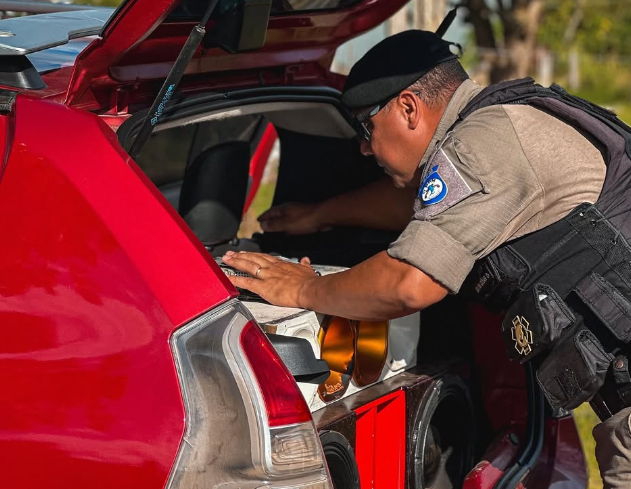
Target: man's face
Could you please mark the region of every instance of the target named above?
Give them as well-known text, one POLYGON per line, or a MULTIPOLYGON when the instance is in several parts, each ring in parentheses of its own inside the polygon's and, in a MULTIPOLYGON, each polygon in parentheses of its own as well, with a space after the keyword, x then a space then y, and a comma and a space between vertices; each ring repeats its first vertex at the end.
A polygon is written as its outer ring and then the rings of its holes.
POLYGON ((436 125, 432 126, 433 116, 428 120, 423 120, 423 112, 427 112, 427 108, 422 103, 416 93, 406 90, 390 101, 376 112, 372 110, 373 115, 369 117, 364 117, 371 112, 371 108, 358 112, 363 120, 365 127, 370 134, 369 139, 362 138, 360 148, 363 155, 374 155, 377 162, 392 179, 396 187, 414 186, 419 184, 418 165, 433 135, 436 125))

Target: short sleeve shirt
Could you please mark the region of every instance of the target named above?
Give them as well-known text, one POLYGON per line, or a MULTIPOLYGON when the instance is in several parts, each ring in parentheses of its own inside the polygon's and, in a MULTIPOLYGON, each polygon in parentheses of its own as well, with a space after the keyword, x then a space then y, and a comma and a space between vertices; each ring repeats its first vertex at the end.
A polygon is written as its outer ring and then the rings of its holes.
POLYGON ((431 143, 421 161, 422 169, 418 196, 415 202, 413 218, 399 238, 389 246, 389 256, 408 262, 426 273, 453 293, 457 293, 476 260, 485 256, 503 243, 542 228, 559 220, 582 202, 595 202, 600 194, 605 175, 605 164, 600 151, 575 129, 554 117, 528 105, 496 105, 477 110, 449 132, 459 113, 481 89, 468 79, 455 92, 442 117, 431 143))

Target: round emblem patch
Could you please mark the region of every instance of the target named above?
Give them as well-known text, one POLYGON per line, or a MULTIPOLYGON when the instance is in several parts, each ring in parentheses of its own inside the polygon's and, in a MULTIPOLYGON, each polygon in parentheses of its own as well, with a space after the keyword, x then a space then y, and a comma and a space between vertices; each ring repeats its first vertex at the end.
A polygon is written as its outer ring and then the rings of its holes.
POLYGON ((422 185, 419 194, 420 198, 425 205, 432 205, 441 202, 446 196, 448 191, 446 183, 438 173, 438 165, 432 168, 431 173, 427 176, 422 185))

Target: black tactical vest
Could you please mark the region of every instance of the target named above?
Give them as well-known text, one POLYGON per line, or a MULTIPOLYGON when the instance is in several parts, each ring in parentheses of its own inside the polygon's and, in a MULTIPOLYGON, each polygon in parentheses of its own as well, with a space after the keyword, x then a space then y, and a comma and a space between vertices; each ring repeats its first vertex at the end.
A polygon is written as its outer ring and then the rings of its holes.
POLYGON ((502 333, 511 358, 522 362, 532 360, 536 363, 538 381, 552 407, 573 409, 599 392, 592 404, 602 419, 631 404, 631 386, 626 351, 631 340, 631 219, 631 129, 612 112, 569 94, 556 84, 546 89, 529 78, 494 85, 483 90, 461 112, 455 126, 476 110, 493 104, 528 104, 569 124, 591 141, 602 153, 607 169, 603 188, 596 204, 581 204, 567 216, 554 224, 501 246, 488 256, 477 262, 462 288, 463 294, 483 302, 491 310, 506 311, 502 326, 502 333), (612 388, 600 389, 606 381, 612 388))

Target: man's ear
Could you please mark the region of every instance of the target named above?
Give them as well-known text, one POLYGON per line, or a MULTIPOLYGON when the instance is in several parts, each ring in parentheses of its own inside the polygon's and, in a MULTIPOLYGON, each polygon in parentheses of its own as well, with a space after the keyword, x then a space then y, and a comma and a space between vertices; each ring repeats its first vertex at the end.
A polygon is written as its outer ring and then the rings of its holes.
POLYGON ((408 90, 403 90, 399 96, 399 101, 406 117, 408 128, 414 130, 418 125, 424 116, 427 109, 425 105, 415 93, 408 90))

